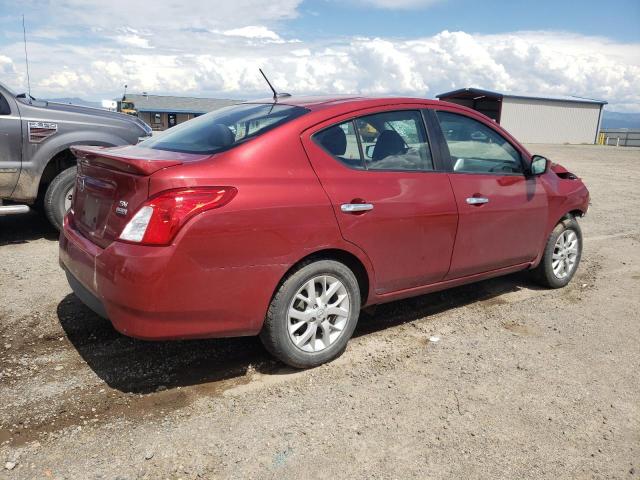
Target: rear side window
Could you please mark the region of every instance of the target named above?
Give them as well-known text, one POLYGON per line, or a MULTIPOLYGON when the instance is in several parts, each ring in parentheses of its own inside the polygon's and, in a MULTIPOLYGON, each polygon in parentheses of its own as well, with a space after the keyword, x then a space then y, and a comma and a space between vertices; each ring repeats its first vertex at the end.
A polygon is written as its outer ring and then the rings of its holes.
POLYGON ((364 164, 361 157, 357 138, 353 121, 348 121, 328 128, 314 135, 314 140, 330 154, 347 166, 358 169, 364 169, 364 164))
POLYGON ((159 135, 141 142, 140 146, 154 149, 188 153, 205 154, 210 154, 229 149, 247 140, 258 136, 290 121, 308 112, 305 108, 287 105, 265 104, 242 104, 224 108, 196 118, 172 128, 159 135))
POLYGON ((392 111, 362 117, 330 127, 314 135, 314 140, 342 163, 352 168, 372 170, 406 171, 421 171, 434 169, 429 145, 421 113, 417 111, 392 111))
POLYGON ((386 112, 358 118, 355 122, 361 141, 367 169, 374 170, 434 170, 433 163, 421 113, 417 111, 396 111, 394 112, 386 112))
POLYGON ((523 172, 520 154, 507 140, 498 133, 480 122, 466 116, 438 110, 437 115, 441 128, 449 149, 453 171, 459 173, 510 174, 519 174, 523 172))

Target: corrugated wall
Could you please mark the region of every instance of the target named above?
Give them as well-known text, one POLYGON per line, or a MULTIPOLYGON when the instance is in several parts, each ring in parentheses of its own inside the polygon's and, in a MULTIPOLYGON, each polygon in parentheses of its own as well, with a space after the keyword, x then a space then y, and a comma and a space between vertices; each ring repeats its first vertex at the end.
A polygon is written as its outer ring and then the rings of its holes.
POLYGON ((600 105, 596 104, 530 99, 522 99, 505 97, 503 100, 500 124, 517 139, 523 143, 594 144, 598 128, 600 105))

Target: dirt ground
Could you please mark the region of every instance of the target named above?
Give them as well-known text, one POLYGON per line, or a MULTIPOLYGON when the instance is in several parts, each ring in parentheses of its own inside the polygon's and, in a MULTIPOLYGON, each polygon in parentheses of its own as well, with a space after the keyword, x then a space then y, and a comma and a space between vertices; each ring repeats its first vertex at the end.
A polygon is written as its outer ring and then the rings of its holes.
POLYGON ((575 279, 566 289, 541 290, 523 273, 382 306, 372 315, 362 315, 355 337, 340 360, 310 371, 295 372, 270 359, 256 338, 152 343, 133 340, 120 335, 72 296, 58 264, 56 236, 38 216, 0 217, 0 479, 254 478, 503 479, 640 479, 640 149, 587 146, 536 146, 530 148, 568 167, 585 180, 592 193, 592 209, 581 222, 585 238, 583 261, 575 279))

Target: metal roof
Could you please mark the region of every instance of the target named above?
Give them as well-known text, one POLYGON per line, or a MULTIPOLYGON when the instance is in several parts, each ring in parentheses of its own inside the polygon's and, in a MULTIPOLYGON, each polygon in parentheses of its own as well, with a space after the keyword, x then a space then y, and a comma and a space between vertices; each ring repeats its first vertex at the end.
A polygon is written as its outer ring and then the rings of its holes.
POLYGON ((571 102, 596 104, 603 105, 609 103, 606 101, 576 96, 554 95, 535 95, 505 92, 499 92, 476 88, 463 88, 435 95, 439 99, 444 99, 457 96, 463 94, 487 96, 502 98, 516 98, 542 100, 571 102))
POLYGON ((205 98, 166 96, 157 95, 127 94, 123 100, 133 102, 137 111, 142 112, 161 113, 159 112, 176 113, 184 113, 203 114, 224 107, 244 102, 241 100, 205 98))

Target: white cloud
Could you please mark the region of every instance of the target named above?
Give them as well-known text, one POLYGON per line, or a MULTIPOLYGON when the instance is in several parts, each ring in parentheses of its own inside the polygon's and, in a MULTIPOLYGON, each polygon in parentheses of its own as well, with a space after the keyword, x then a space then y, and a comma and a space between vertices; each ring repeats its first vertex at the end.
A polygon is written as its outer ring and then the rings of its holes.
POLYGON ((54 73, 48 77, 42 80, 39 84, 45 89, 51 88, 55 90, 64 91, 72 90, 75 85, 82 84, 90 88, 95 84, 94 79, 87 73, 80 73, 67 69, 62 70, 54 73))
POLYGON ((231 36, 241 37, 253 39, 263 39, 279 41, 282 40, 280 36, 271 30, 263 26, 247 26, 245 27, 227 30, 222 32, 224 35, 231 36))
POLYGON ((295 18, 298 14, 297 8, 303 0, 271 0, 267 2, 260 0, 235 0, 229 3, 217 0, 203 0, 186 2, 178 1, 116 0, 59 0, 52 2, 41 0, 22 0, 25 12, 37 12, 38 16, 58 25, 77 25, 88 26, 110 30, 123 26, 133 27, 140 25, 149 30, 160 28, 166 29, 160 34, 172 29, 229 29, 295 18))
POLYGON ((15 75, 15 71, 12 59, 6 56, 2 55, 0 55, 0 74, 8 76, 11 75, 15 75))
MULTIPOLYGON (((294 43, 280 35, 274 25, 257 23, 234 27, 175 30, 173 26, 161 34, 145 22, 144 31, 125 28, 104 30, 93 25, 92 45, 77 45, 64 38, 58 41, 42 40, 30 42, 32 92, 37 96, 82 96, 93 99, 116 97, 126 82, 130 91, 247 98, 269 95, 258 69, 262 66, 278 89, 296 94, 331 93, 397 94, 431 97, 447 90, 469 86, 536 94, 567 94, 608 100, 614 110, 640 111, 640 45, 617 43, 604 38, 557 32, 517 32, 493 35, 484 35, 444 31, 432 36, 406 40, 354 37, 331 41, 307 41, 294 43)), ((0 62, 2 78, 17 90, 24 90, 21 42, 17 41, 4 47, 0 62)), ((286 14, 295 15, 295 7, 286 14)))
POLYGON ((114 39, 119 43, 126 46, 141 48, 146 48, 144 49, 152 48, 149 43, 149 39, 140 36, 136 34, 124 34, 115 36, 114 39))

